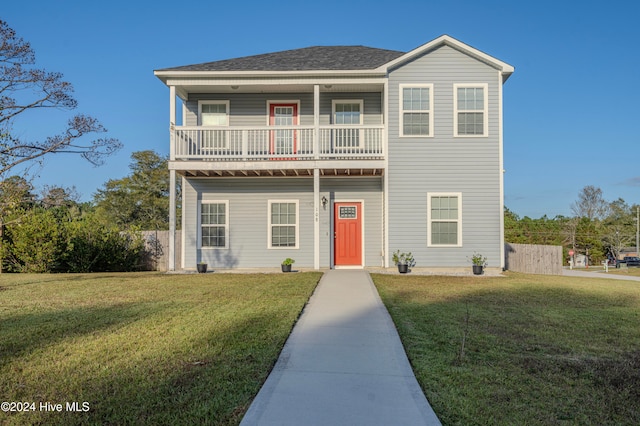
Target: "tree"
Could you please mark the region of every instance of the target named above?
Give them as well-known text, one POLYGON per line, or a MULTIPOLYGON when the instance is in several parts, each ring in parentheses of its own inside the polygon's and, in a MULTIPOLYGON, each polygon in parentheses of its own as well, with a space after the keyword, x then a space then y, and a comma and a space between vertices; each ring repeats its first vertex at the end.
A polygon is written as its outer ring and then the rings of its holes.
POLYGON ((69 153, 78 154, 93 164, 101 164, 106 156, 110 155, 121 147, 121 143, 115 138, 98 138, 87 142, 83 136, 94 133, 105 133, 106 129, 94 118, 83 114, 76 115, 69 119, 66 127, 61 133, 48 137, 41 141, 27 141, 12 132, 15 119, 28 112, 48 108, 74 110, 77 106, 77 102, 73 97, 73 86, 68 82, 62 80, 62 74, 49 72, 33 67, 35 63, 35 54, 29 43, 18 37, 5 21, 0 20, 0 178, 16 167, 40 159, 45 155, 57 153, 69 153))
POLYGON ((604 221, 603 226, 603 242, 605 247, 613 257, 618 259, 623 248, 631 246, 634 240, 634 234, 635 222, 632 208, 621 198, 610 203, 609 214, 604 221))
POLYGON ((48 208, 66 206, 71 206, 76 204, 80 201, 80 196, 75 187, 67 188, 59 186, 53 186, 45 185, 41 192, 40 204, 45 208, 48 208))
POLYGON ((589 186, 584 187, 578 196, 578 200, 571 205, 572 212, 578 217, 585 217, 591 220, 596 219, 601 220, 607 215, 608 209, 608 203, 604 200, 602 190, 594 186, 589 185, 589 186))
POLYGON ((106 220, 125 227, 136 226, 142 229, 168 229, 169 193, 169 176, 166 156, 162 156, 151 150, 134 152, 131 157, 133 161, 130 165, 131 174, 123 178, 110 180, 95 194, 94 199, 97 208, 106 220))

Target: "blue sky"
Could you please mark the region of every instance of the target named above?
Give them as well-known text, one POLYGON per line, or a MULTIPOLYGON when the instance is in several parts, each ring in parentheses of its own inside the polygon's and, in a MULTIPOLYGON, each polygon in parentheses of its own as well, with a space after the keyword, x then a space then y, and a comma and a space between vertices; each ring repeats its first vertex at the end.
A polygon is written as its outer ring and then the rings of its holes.
MULTIPOLYGON (((35 185, 75 186, 85 201, 108 180, 128 175, 131 152, 149 149, 168 154, 169 91, 152 73, 157 69, 317 45, 359 45, 408 51, 445 33, 514 66, 516 71, 504 86, 505 205, 520 216, 571 215, 570 206, 585 185, 600 186, 607 201, 621 197, 630 204, 640 204, 640 152, 636 127, 640 122, 640 26, 636 23, 640 12, 640 2, 624 0, 570 2, 566 1, 438 0, 380 2, 375 0, 305 2, 282 0, 276 3, 260 1, 121 1, 96 2, 86 1, 54 1, 5 2, 0 10, 0 17, 33 47, 39 68, 60 72, 73 84, 80 111, 98 118, 113 137, 120 139, 125 147, 97 169, 76 156, 50 156, 39 171, 35 185)), ((18 122, 14 130, 31 139, 60 132, 70 113, 48 111, 18 122)))

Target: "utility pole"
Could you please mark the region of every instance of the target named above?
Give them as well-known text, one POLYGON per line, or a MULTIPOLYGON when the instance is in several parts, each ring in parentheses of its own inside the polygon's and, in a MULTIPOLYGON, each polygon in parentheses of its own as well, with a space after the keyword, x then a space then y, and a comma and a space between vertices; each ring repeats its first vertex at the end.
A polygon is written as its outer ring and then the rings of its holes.
POLYGON ((640 206, 638 207, 637 208, 637 215, 636 222, 637 220, 636 240, 636 256, 640 256, 639 245, 640 247, 640 206))

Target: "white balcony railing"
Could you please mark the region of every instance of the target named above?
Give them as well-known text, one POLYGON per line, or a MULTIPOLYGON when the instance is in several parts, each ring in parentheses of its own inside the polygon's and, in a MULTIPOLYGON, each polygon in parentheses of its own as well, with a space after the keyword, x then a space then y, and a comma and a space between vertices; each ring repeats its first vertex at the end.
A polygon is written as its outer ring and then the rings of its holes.
POLYGON ((180 126, 174 128, 175 160, 214 160, 218 161, 269 160, 318 160, 341 159, 380 159, 384 157, 384 125, 374 126, 319 126, 317 142, 314 138, 315 128, 311 126, 245 127, 224 127, 180 126))

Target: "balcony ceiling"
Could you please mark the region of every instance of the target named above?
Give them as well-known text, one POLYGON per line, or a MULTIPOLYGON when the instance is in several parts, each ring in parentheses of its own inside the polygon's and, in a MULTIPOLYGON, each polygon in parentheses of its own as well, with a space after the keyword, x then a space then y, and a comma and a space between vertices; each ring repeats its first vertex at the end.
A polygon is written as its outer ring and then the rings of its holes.
MULTIPOLYGON (((203 170, 199 169, 189 170, 177 170, 178 174, 187 177, 203 177, 207 178, 230 177, 313 177, 313 169, 301 169, 271 169, 233 170, 203 170)), ((382 177, 384 173, 384 168, 362 168, 358 169, 350 168, 322 168, 320 171, 320 177, 345 177, 349 176, 356 177, 382 177)))

